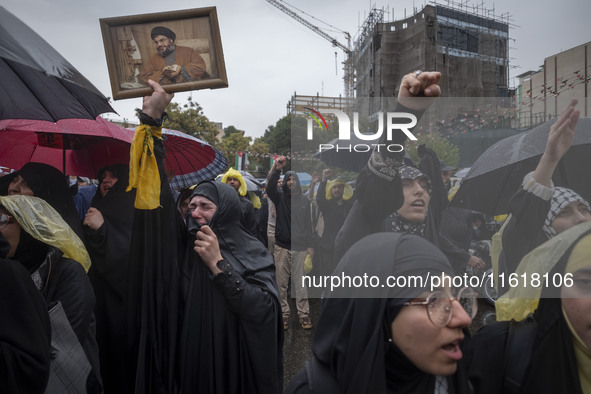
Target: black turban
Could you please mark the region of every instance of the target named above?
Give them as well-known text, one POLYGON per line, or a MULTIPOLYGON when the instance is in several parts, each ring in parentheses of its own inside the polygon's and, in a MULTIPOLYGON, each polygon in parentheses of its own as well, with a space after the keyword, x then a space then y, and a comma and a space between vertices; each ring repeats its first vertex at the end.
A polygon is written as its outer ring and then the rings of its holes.
POLYGON ((176 39, 176 35, 173 31, 168 28, 161 26, 157 26, 152 29, 151 33, 151 37, 153 40, 156 36, 161 35, 165 36, 174 41, 176 39))

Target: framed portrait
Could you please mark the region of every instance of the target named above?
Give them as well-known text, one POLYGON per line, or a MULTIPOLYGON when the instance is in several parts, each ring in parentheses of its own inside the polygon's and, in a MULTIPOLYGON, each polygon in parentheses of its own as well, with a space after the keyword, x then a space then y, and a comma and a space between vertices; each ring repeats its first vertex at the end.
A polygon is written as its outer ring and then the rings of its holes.
POLYGON ((225 88, 228 84, 217 16, 216 7, 201 8, 149 14, 134 15, 100 19, 101 28, 113 97, 116 100, 150 95, 152 90, 146 82, 150 79, 159 82, 168 93, 204 89, 225 88))

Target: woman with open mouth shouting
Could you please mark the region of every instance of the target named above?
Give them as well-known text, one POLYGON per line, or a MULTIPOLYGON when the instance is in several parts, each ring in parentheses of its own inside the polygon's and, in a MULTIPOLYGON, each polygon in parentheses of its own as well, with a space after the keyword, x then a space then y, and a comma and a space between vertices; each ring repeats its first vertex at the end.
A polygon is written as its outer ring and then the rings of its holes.
POLYGON ((462 343, 477 309, 476 294, 471 288, 452 289, 448 280, 432 281, 432 277, 451 278, 455 274, 442 252, 430 242, 415 235, 396 233, 377 233, 365 237, 350 248, 342 259, 333 274, 350 280, 326 295, 313 341, 313 357, 288 386, 286 393, 458 393, 468 393, 469 389, 463 362, 462 343))

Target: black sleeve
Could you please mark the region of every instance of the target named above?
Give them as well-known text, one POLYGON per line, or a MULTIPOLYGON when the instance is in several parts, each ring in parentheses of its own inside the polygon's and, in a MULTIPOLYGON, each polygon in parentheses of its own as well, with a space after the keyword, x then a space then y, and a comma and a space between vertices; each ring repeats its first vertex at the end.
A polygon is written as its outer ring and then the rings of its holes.
POLYGON ((109 231, 109 223, 105 218, 105 221, 99 229, 93 230, 85 225, 86 241, 86 246, 92 262, 91 270, 91 276, 95 273, 99 274, 104 279, 104 283, 107 285, 122 299, 125 294, 125 276, 127 267, 121 264, 123 256, 128 256, 120 253, 112 253, 110 249, 115 249, 125 244, 129 245, 129 239, 122 240, 109 231), (119 258, 113 258, 116 254, 119 258))
POLYGON ((439 159, 434 151, 424 145, 419 145, 418 150, 421 160, 418 167, 424 173, 428 175, 431 181, 431 188, 430 199, 426 221, 425 238, 429 240, 439 247, 441 242, 439 238, 440 225, 443 214, 449 203, 447 196, 447 191, 444 186, 441 174, 441 168, 439 159))
POLYGON ((81 264, 76 261, 69 259, 62 259, 52 274, 54 276, 50 280, 50 287, 54 289, 50 295, 49 301, 61 301, 65 312, 68 319, 81 344, 85 342, 95 305, 95 297, 93 289, 89 279, 81 264))
POLYGON ((277 187, 281 172, 280 170, 276 169, 269 177, 266 188, 267 195, 276 206, 280 203, 281 196, 280 192, 277 187))
POLYGON ((471 255, 464 250, 458 247, 452 242, 444 235, 440 233, 439 238, 439 249, 443 252, 450 262, 456 274, 462 274, 465 266, 469 260, 471 255))
POLYGON ((473 337, 468 340, 464 348, 464 352, 465 362, 468 367, 468 376, 475 393, 484 394, 494 394, 503 393, 505 364, 505 351, 508 334, 508 322, 499 322, 484 327, 473 337))
POLYGON ((274 297, 261 286, 256 283, 252 283, 244 279, 227 261, 222 260, 216 264, 222 272, 214 276, 213 280, 218 289, 222 292, 230 309, 240 317, 240 319, 245 319, 250 322, 258 322, 274 315, 269 312, 276 304, 274 297))
MULTIPOLYGON (((245 200, 245 202, 242 202, 244 210, 243 214, 245 222, 245 226, 247 230, 251 235, 256 236, 257 230, 257 222, 253 205, 249 200, 245 200)), ((241 197, 242 200, 245 197, 241 197)))
POLYGON ((307 228, 304 233, 306 236, 306 244, 307 248, 316 248, 315 241, 315 233, 312 222, 312 209, 311 204, 308 200, 304 198, 306 205, 306 216, 307 220, 306 220, 305 224, 307 228))
POLYGON ((322 181, 319 186, 318 189, 316 196, 316 200, 317 204, 321 211, 321 212, 325 212, 328 206, 328 200, 326 199, 326 195, 327 181, 322 181))
POLYGON ((510 209, 511 216, 508 223, 502 234, 502 251, 499 262, 499 271, 508 274, 513 273, 524 256, 546 240, 542 229, 545 221, 546 215, 550 208, 550 200, 545 200, 528 191, 521 189, 512 198, 510 202, 510 209))
POLYGON ((266 246, 268 245, 267 234, 268 217, 269 211, 267 198, 262 198, 261 208, 259 212, 259 218, 257 226, 257 238, 266 246))

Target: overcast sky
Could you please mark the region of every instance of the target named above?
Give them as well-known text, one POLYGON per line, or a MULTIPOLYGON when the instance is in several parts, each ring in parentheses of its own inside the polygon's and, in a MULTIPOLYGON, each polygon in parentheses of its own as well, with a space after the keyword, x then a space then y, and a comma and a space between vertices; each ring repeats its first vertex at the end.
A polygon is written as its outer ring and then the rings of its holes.
MULTIPOLYGON (((246 131, 247 136, 260 137, 267 127, 286 114, 286 105, 293 94, 335 96, 344 95, 341 63, 344 59, 343 51, 263 0, 222 0, 218 1, 188 0, 155 1, 151 0, 0 0, 0 4, 27 24, 43 37, 107 97, 112 97, 99 22, 100 18, 216 6, 218 14, 229 87, 224 89, 193 91, 192 98, 202 106, 205 114, 210 120, 223 123, 223 127, 231 125, 246 131)), ((510 14, 513 26, 510 30, 510 78, 529 70, 537 70, 545 58, 559 52, 591 41, 591 0, 498 0, 484 2, 485 8, 494 9, 496 15, 510 14)), ((380 1, 340 0, 290 0, 289 3, 316 18, 299 14, 345 44, 345 31, 355 38, 371 7, 384 8, 397 20, 412 14, 413 6, 420 9, 426 2, 407 0, 380 1), (334 26, 337 30, 321 22, 334 26)), ((120 114, 104 114, 109 119, 134 119, 134 108, 141 106, 140 98, 113 101, 112 106, 120 114)), ((180 103, 185 103, 189 93, 177 93, 174 100, 180 103)), ((483 5, 474 0, 469 5, 483 5)))

